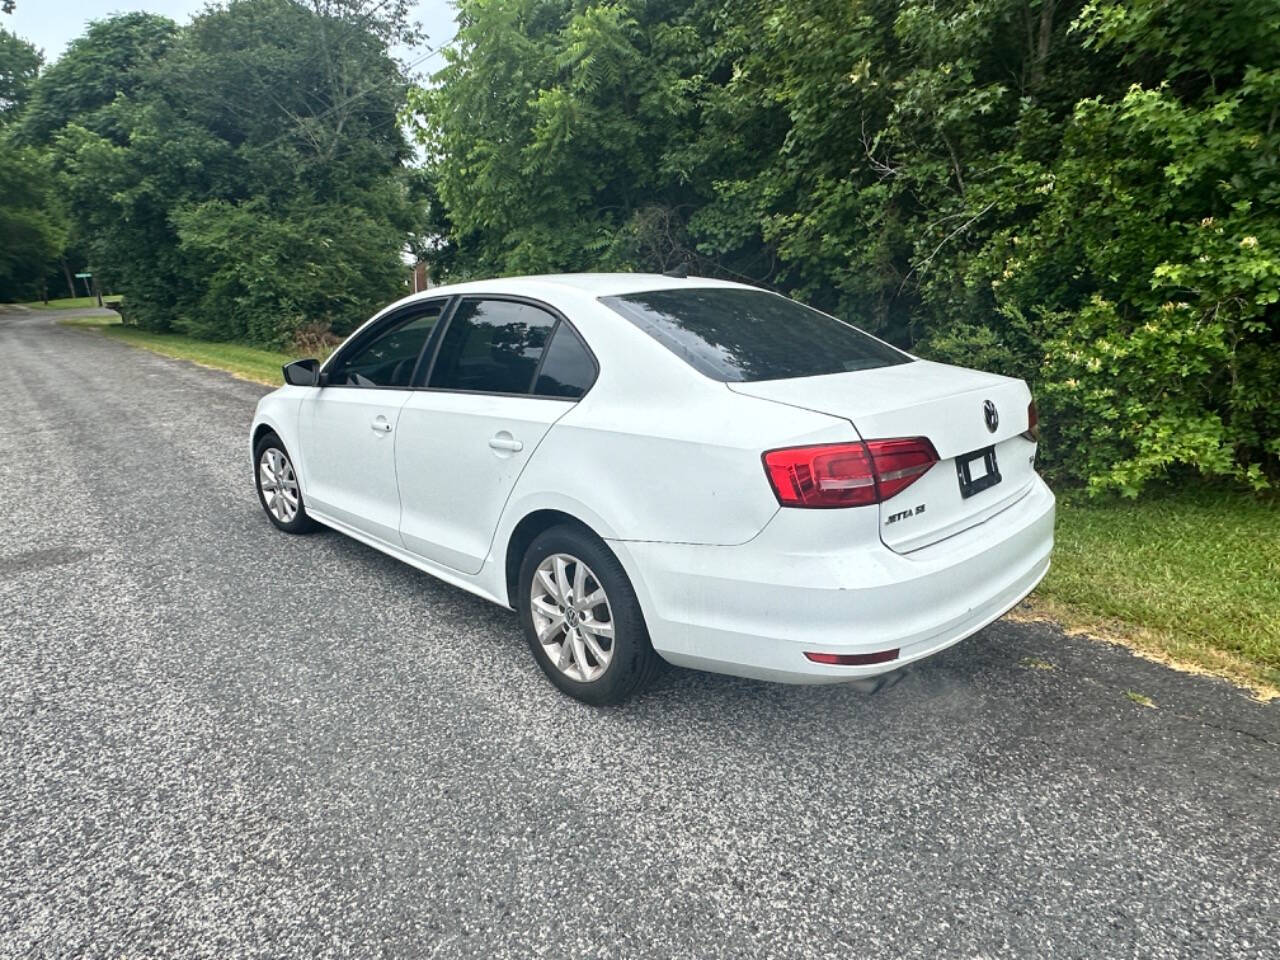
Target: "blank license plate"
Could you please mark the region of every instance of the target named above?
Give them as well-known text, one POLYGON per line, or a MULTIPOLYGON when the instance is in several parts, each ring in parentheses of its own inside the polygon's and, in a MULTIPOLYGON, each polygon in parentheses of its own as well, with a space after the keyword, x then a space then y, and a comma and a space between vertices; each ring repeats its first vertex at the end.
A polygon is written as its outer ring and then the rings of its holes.
POLYGON ((962 498, 968 498, 999 483, 1001 479, 993 445, 973 452, 957 456, 956 465, 962 498))

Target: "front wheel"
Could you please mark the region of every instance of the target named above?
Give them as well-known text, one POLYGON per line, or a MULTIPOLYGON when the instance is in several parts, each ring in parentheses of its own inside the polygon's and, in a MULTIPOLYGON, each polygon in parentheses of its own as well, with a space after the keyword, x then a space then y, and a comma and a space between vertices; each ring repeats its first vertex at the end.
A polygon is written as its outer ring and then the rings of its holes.
POLYGON ((568 525, 550 528, 535 539, 524 556, 519 579, 519 611, 526 638, 538 664, 553 683, 570 696, 595 706, 622 702, 643 687, 656 673, 662 662, 652 647, 636 595, 618 559, 601 540, 587 532, 568 525))
POLYGON ((279 438, 273 434, 265 434, 254 447, 256 487, 261 505, 272 523, 280 530, 294 534, 308 533, 319 527, 306 513, 302 493, 292 461, 279 438))

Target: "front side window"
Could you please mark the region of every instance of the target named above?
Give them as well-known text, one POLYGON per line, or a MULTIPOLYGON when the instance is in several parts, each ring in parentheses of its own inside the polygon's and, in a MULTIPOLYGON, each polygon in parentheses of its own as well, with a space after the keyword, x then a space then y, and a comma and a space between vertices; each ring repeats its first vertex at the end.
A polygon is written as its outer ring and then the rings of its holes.
POLYGON ((419 356, 441 316, 446 300, 422 305, 421 309, 395 321, 387 328, 377 333, 367 343, 358 344, 338 357, 328 372, 330 385, 346 386, 408 388, 419 356))
POLYGON ((558 319, 540 308, 514 301, 475 299, 464 299, 457 308, 442 339, 432 370, 428 387, 440 389, 515 394, 529 394, 544 347, 558 319))
POLYGON ((779 295, 757 290, 712 287, 671 289, 604 298, 600 300, 709 378, 724 382, 737 382, 795 378, 862 370, 910 362, 912 357, 866 334, 851 325, 779 295))

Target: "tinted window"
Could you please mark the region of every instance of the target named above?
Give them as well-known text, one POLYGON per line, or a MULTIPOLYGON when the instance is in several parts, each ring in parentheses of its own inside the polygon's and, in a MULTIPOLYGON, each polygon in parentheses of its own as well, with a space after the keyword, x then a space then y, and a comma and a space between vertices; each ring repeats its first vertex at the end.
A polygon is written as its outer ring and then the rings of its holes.
POLYGON ((912 358, 843 322, 781 296, 762 291, 721 288, 686 288, 602 298, 605 303, 707 376, 720 381, 747 381, 794 378, 859 370, 907 362, 912 358))
POLYGON ((408 387, 419 355, 442 313, 444 302, 428 304, 419 311, 393 322, 389 328, 375 334, 372 340, 362 344, 358 344, 338 357, 328 372, 331 384, 340 385, 374 387, 408 387))
POLYGON ((432 371, 429 386, 444 389, 505 393, 529 393, 540 356, 557 319, 544 310, 519 302, 471 299, 462 301, 450 321, 441 343, 432 371))
POLYGON ((567 324, 561 323, 554 334, 548 347, 533 391, 536 395, 576 399, 582 397, 594 380, 596 373, 595 364, 585 347, 567 324))

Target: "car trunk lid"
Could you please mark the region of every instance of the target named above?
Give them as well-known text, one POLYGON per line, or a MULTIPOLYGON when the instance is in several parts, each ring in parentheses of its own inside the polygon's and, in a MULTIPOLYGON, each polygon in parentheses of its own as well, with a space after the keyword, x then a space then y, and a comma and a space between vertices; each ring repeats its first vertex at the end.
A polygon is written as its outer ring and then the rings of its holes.
POLYGON ((1028 429, 1029 388, 1020 380, 922 360, 904 364, 825 376, 726 384, 735 392, 847 418, 864 440, 916 437, 928 437, 941 461, 899 494, 879 504, 881 540, 893 550, 906 553, 959 533, 1005 509, 1028 491, 1033 475, 1035 443, 1021 435, 1028 429))

